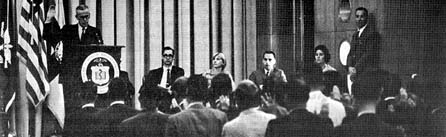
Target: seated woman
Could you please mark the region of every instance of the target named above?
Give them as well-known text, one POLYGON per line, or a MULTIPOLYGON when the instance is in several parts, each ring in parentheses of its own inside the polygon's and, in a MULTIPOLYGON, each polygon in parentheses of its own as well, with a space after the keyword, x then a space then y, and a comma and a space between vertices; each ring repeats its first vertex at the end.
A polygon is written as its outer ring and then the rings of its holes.
MULTIPOLYGON (((209 86, 211 85, 211 81, 213 77, 220 73, 224 73, 228 74, 232 82, 231 84, 234 89, 235 85, 233 81, 234 81, 232 77, 228 71, 225 71, 226 64, 226 60, 224 54, 220 52, 219 52, 215 54, 214 55, 212 58, 212 64, 213 62, 211 69, 207 71, 202 74, 204 77, 208 79, 209 85, 209 86)), ((234 90, 233 88, 232 90, 234 90)))
POLYGON ((314 49, 315 55, 315 63, 316 63, 321 66, 323 72, 330 71, 335 71, 337 70, 328 64, 328 63, 330 60, 331 56, 326 46, 324 45, 319 45, 314 49))

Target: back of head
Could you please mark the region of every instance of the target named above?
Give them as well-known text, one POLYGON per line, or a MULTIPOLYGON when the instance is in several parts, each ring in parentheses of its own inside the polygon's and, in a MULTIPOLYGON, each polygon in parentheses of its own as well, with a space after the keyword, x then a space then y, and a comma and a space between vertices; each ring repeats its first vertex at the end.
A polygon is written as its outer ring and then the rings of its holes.
POLYGON ((96 87, 95 87, 93 82, 92 81, 88 81, 84 83, 83 82, 82 87, 83 91, 81 92, 80 97, 82 101, 82 103, 86 104, 87 103, 91 103, 95 101, 96 99, 97 94, 96 87))
POLYGON ((239 108, 243 110, 243 109, 247 109, 253 107, 259 106, 260 104, 260 97, 259 99, 258 89, 254 82, 253 82, 249 80, 244 80, 240 82, 235 91, 235 94, 236 102, 238 102, 239 108))
POLYGON ((309 97, 310 88, 306 85, 304 83, 300 82, 296 79, 292 79, 287 83, 285 87, 285 91, 287 96, 287 102, 291 104, 297 105, 298 104, 304 104, 308 101, 309 97))
POLYGON ((324 93, 327 96, 329 96, 331 93, 333 89, 333 85, 334 87, 335 85, 339 87, 343 86, 342 85, 341 76, 339 73, 340 72, 334 71, 327 71, 323 73, 324 77, 325 85, 326 85, 326 89, 324 93))
POLYGON ((174 82, 171 87, 171 90, 176 94, 176 98, 185 98, 186 96, 186 90, 188 86, 187 84, 188 78, 184 76, 177 78, 174 82))
POLYGON ((206 98, 208 94, 208 81, 204 76, 200 75, 191 75, 187 81, 187 86, 188 84, 186 95, 189 100, 196 101, 204 101, 206 98))
POLYGON ((140 93, 139 100, 140 100, 143 107, 149 110, 156 108, 159 104, 158 104, 162 97, 163 96, 162 93, 167 93, 166 89, 156 86, 157 87, 153 87, 144 89, 145 91, 140 93))
POLYGON ((127 88, 125 83, 122 79, 118 78, 113 78, 109 84, 109 86, 108 95, 109 99, 116 101, 117 100, 124 100, 126 95, 126 92, 127 88))
POLYGON ((356 101, 378 101, 381 96, 383 89, 383 77, 379 75, 378 76, 379 72, 375 71, 367 71, 360 75, 359 75, 357 80, 353 83, 352 88, 352 93, 356 101))
POLYGON ((304 72, 304 79, 308 86, 310 86, 312 88, 321 87, 319 86, 324 86, 324 78, 322 70, 322 68, 318 65, 314 63, 308 63, 310 64, 306 65, 304 72))
POLYGON ((229 94, 232 90, 232 81, 229 75, 229 74, 224 73, 220 73, 218 74, 212 78, 211 82, 211 86, 210 87, 213 94, 217 96, 225 95, 229 95, 229 94))

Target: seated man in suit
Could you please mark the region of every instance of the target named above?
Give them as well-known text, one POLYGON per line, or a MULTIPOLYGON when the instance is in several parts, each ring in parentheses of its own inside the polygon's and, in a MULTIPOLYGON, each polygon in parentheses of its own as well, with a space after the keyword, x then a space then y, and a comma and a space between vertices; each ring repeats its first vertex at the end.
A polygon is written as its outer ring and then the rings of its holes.
POLYGON ((352 85, 352 89, 355 101, 354 102, 357 107, 358 113, 356 119, 349 124, 340 126, 335 132, 335 136, 346 137, 358 136, 365 137, 394 137, 403 136, 403 133, 399 130, 385 123, 376 115, 377 107, 378 103, 380 102, 380 98, 384 88, 383 84, 383 78, 376 75, 378 73, 375 71, 368 71, 358 77, 357 81, 352 85))
POLYGON ((296 80, 290 80, 289 84, 286 84, 285 88, 287 95, 287 99, 288 105, 290 109, 290 114, 287 116, 273 120, 271 120, 268 124, 265 137, 326 137, 330 136, 331 131, 333 130, 333 126, 331 120, 327 118, 322 118, 306 110, 306 103, 310 97, 308 95, 310 91, 309 87, 300 83, 296 80))
POLYGON ((269 121, 276 118, 276 116, 272 114, 264 113, 260 108, 260 98, 257 86, 253 82, 249 80, 241 81, 235 91, 236 96, 236 100, 238 103, 239 109, 243 110, 239 115, 239 116, 225 124, 223 127, 222 136, 227 137, 263 137, 265 134, 266 128, 269 121))
POLYGON ((118 126, 123 120, 128 118, 137 114, 137 110, 134 109, 126 105, 124 101, 125 100, 126 92, 126 84, 122 79, 118 78, 113 78, 110 83, 109 86, 108 97, 111 102, 108 108, 97 113, 99 120, 97 124, 99 125, 97 129, 99 130, 98 132, 99 136, 110 137, 115 136, 119 136, 118 132, 119 132, 118 126))
POLYGON ((72 113, 68 115, 67 116, 64 129, 63 136, 72 137, 87 137, 91 136, 91 137, 95 136, 93 130, 94 132, 95 126, 94 121, 96 120, 96 116, 95 113, 99 110, 95 108, 94 103, 96 99, 96 92, 95 87, 93 82, 85 82, 82 87, 83 91, 81 92, 80 93, 82 107, 78 108, 72 113))
MULTIPOLYGON (((171 84, 179 77, 183 76, 185 71, 181 68, 176 66, 173 66, 175 58, 175 50, 170 47, 164 47, 162 51, 162 67, 149 71, 149 73, 143 77, 143 84, 140 90, 140 93, 146 91, 144 88, 150 88, 158 86, 161 87, 165 88, 170 89, 171 84)), ((173 95, 170 91, 169 94, 172 95, 161 100, 161 105, 159 106, 159 110, 165 113, 170 113, 168 114, 175 113, 171 109, 171 104, 173 97, 173 95)))
POLYGON ((124 137, 143 137, 147 136, 154 137, 160 137, 164 136, 165 125, 167 122, 169 115, 165 114, 157 110, 158 103, 163 92, 167 92, 165 88, 155 87, 151 89, 145 89, 152 91, 141 92, 144 93, 138 97, 141 102, 143 107, 144 107, 142 112, 138 114, 123 121, 120 125, 121 135, 124 137))
POLYGON ((225 113, 219 110, 205 107, 203 103, 205 100, 207 95, 208 81, 206 78, 201 75, 192 75, 187 81, 188 86, 186 96, 188 104, 185 110, 176 114, 170 116, 168 120, 167 128, 165 133, 165 137, 217 137, 221 136, 223 124, 227 122, 227 117, 225 113))
POLYGON ((276 64, 275 53, 272 51, 265 51, 263 54, 263 68, 255 71, 250 74, 249 79, 250 80, 254 82, 262 91, 265 83, 264 84, 266 78, 272 79, 272 82, 277 83, 286 83, 287 81, 284 71, 280 69, 276 68, 276 64))

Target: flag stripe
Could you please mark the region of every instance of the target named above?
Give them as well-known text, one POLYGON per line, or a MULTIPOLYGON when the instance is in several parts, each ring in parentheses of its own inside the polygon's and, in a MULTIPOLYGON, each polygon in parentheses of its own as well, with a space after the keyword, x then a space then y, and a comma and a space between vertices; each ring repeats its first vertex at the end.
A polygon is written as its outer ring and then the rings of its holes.
POLYGON ((26 61, 26 88, 28 97, 35 106, 45 99, 49 91, 48 74, 47 66, 46 51, 46 47, 42 37, 43 29, 43 5, 42 1, 38 1, 41 3, 33 3, 33 1, 27 0, 22 2, 22 5, 19 30, 19 47, 18 49, 19 57, 22 61, 26 61), (33 7, 30 6, 33 5, 33 7))

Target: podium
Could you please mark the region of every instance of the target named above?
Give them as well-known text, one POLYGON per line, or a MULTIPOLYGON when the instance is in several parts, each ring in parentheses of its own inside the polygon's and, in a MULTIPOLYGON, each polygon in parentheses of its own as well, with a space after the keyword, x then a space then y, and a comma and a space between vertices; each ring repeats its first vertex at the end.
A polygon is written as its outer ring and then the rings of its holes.
POLYGON ((104 45, 68 45, 63 47, 63 58, 59 66, 60 77, 59 82, 63 85, 64 95, 66 106, 76 104, 76 100, 78 99, 79 93, 87 89, 82 89, 83 83, 90 81, 94 83, 98 88, 103 87, 107 89, 101 90, 106 92, 108 88, 106 88, 111 79, 115 77, 119 77, 120 68, 119 67, 121 55, 121 49, 124 46, 104 45))

